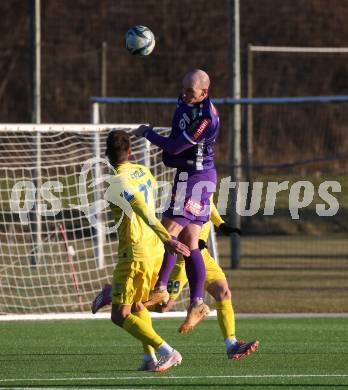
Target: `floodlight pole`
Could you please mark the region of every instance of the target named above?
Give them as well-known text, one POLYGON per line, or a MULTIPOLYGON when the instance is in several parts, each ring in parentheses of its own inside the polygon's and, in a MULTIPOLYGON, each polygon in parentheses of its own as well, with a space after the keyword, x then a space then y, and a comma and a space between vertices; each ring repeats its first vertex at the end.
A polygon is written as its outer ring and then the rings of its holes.
MULTIPOLYGON (((230 141, 229 146, 230 150, 229 161, 232 168, 231 177, 232 181, 237 183, 235 190, 233 191, 231 213, 231 222, 234 227, 240 228, 240 216, 237 211, 241 209, 236 202, 240 201, 237 195, 239 183, 241 179, 241 104, 235 104, 230 112, 229 117, 230 141)), ((229 65, 229 77, 228 94, 235 99, 240 99, 241 95, 240 66, 240 35, 239 0, 229 0, 229 55, 228 59, 229 65)), ((231 248, 231 268, 239 268, 240 262, 240 239, 238 234, 233 233, 230 240, 231 248)))

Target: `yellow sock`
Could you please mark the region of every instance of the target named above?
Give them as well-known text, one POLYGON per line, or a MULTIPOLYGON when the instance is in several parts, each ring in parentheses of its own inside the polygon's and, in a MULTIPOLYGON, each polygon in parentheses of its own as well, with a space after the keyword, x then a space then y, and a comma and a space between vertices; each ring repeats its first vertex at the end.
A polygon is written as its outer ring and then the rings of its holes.
MULTIPOLYGON (((145 307, 144 309, 133 313, 133 314, 139 318, 151 327, 152 327, 152 320, 149 312, 145 307)), ((153 353, 155 352, 154 348, 150 345, 145 343, 143 343, 143 348, 145 353, 153 353)))
POLYGON ((150 345, 156 349, 165 342, 154 330, 149 324, 144 321, 131 313, 124 321, 122 327, 131 335, 139 340, 144 344, 150 345))
POLYGON ((221 331, 225 340, 229 338, 235 338, 235 317, 231 299, 227 300, 217 301, 216 302, 217 317, 221 331))

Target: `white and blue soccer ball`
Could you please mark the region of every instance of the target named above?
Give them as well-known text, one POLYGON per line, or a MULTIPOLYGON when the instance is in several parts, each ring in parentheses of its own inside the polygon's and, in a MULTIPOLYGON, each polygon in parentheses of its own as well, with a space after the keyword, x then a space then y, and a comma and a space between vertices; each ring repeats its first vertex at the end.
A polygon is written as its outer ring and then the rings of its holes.
POLYGON ((152 52, 155 46, 155 38, 153 33, 148 27, 140 25, 131 27, 125 34, 125 39, 126 49, 133 55, 147 56, 152 52))

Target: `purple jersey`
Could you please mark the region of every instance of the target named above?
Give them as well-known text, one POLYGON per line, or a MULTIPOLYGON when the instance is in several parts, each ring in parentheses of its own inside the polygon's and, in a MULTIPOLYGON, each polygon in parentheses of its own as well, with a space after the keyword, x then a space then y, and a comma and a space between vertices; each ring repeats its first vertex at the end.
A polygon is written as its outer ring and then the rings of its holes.
POLYGON ((163 154, 163 161, 166 166, 177 168, 182 171, 193 171, 210 169, 214 167, 214 156, 213 145, 219 132, 219 116, 217 110, 208 97, 201 102, 196 104, 187 104, 179 97, 176 110, 172 122, 172 130, 169 138, 174 139, 183 135, 188 142, 192 144, 192 147, 174 155, 164 151, 163 154))

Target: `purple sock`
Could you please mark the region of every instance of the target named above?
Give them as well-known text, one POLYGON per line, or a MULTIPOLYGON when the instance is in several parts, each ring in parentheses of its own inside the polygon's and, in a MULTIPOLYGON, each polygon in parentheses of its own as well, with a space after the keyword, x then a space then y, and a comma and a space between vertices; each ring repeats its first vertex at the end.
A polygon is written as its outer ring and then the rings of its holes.
MULTIPOLYGON (((171 254, 166 250, 165 251, 163 261, 159 272, 158 277, 156 284, 156 287, 163 286, 167 286, 168 281, 171 273, 176 263, 177 257, 176 253, 175 255, 171 254)), ((176 239, 175 235, 170 237, 175 240, 176 239)))
POLYGON ((203 299, 204 293, 204 284, 206 275, 206 271, 205 266, 202 255, 199 248, 196 249, 192 250, 191 249, 191 253, 190 257, 185 257, 185 265, 187 277, 189 282, 190 292, 190 298, 191 304, 198 299, 203 299))

